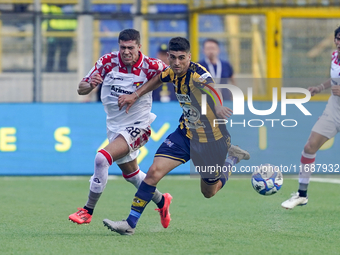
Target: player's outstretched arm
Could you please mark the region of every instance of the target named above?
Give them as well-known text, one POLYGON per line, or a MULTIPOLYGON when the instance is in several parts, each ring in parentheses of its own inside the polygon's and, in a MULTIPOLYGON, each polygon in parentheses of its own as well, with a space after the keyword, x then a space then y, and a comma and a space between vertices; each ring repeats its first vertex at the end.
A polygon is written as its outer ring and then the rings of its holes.
MULTIPOLYGON (((309 87, 308 90, 310 91, 311 95, 311 96, 315 96, 313 95, 320 93, 322 91, 331 87, 331 79, 329 79, 325 82, 320 84, 320 85, 313 87, 309 87)), ((340 92, 339 90, 339 94, 340 96, 340 92)))
POLYGON ((140 97, 149 92, 158 88, 162 83, 160 79, 160 74, 158 74, 151 79, 140 87, 138 90, 133 93, 129 95, 120 95, 118 99, 118 103, 119 109, 120 111, 122 109, 124 105, 127 105, 125 112, 128 113, 128 111, 131 107, 137 100, 140 97))
POLYGON ((209 86, 213 87, 218 95, 218 98, 216 94, 211 91, 211 89, 207 88, 205 89, 208 89, 210 91, 214 98, 216 103, 215 107, 215 111, 217 116, 222 119, 226 119, 230 117, 231 117, 232 113, 233 113, 232 109, 229 108, 222 105, 221 106, 220 100, 220 98, 223 103, 223 97, 219 89, 214 88, 214 83, 210 83, 209 86))
POLYGON ((220 118, 225 119, 230 118, 233 112, 232 109, 229 108, 222 105, 215 105, 215 107, 216 115, 220 118))
POLYGON ((86 95, 90 93, 93 89, 103 82, 103 80, 101 76, 97 73, 90 77, 89 82, 83 81, 79 83, 78 88, 78 94, 81 95, 86 95))

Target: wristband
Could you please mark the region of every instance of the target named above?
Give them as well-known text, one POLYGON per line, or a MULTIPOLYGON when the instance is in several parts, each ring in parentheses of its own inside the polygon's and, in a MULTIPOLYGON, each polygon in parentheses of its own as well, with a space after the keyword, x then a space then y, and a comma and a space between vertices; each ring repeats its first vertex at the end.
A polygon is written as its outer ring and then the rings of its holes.
POLYGON ((139 97, 139 96, 137 92, 135 91, 134 92, 136 95, 138 99, 139 97))

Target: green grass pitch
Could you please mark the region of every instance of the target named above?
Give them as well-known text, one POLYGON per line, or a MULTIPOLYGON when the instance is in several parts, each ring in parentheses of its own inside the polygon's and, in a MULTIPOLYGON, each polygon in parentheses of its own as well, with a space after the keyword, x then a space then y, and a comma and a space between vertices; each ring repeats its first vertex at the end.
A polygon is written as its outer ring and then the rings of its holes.
POLYGON ((76 207, 82 207, 86 201, 89 187, 88 177, 78 177, 74 179, 64 179, 60 177, 0 177, 1 200, 0 211, 0 254, 156 254, 340 254, 340 223, 339 219, 340 207, 339 197, 340 184, 311 182, 308 205, 290 210, 281 209, 280 205, 297 187, 297 179, 285 178, 282 188, 277 194, 266 197, 257 194, 251 187, 250 178, 238 178, 233 175, 224 188, 214 198, 206 199, 200 194, 199 179, 191 179, 184 177, 170 177, 161 181, 158 187, 161 192, 172 193, 173 199, 170 209, 172 220, 168 229, 163 229, 160 223, 158 213, 154 211, 156 207, 151 201, 139 222, 134 236, 121 236, 105 228, 102 223, 102 219, 121 220, 127 217, 135 190, 133 186, 122 179, 110 180, 96 208, 92 221, 89 225, 78 225, 68 221, 68 215, 76 211, 76 207))

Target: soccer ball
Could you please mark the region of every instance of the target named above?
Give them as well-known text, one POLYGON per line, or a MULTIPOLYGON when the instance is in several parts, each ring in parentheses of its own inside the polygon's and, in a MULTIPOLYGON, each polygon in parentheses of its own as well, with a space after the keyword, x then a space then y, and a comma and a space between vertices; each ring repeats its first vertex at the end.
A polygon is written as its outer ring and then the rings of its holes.
POLYGON ((251 178, 251 182, 253 187, 255 191, 262 195, 271 195, 277 193, 277 192, 281 187, 283 183, 283 177, 279 167, 269 164, 265 164, 259 166, 256 171, 254 171, 251 178))

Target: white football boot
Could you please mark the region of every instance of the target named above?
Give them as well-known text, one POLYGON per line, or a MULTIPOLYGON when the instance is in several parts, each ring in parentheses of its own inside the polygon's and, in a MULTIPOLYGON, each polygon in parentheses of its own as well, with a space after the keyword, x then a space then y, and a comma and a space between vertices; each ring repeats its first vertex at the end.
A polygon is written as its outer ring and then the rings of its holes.
POLYGON ((104 219, 103 222, 104 226, 105 226, 112 231, 116 232, 122 235, 133 235, 135 231, 135 228, 132 228, 128 223, 126 220, 118 221, 115 222, 107 219, 104 219))
POLYGON ((300 197, 298 192, 290 194, 293 196, 291 198, 285 201, 281 204, 282 207, 286 209, 292 209, 296 206, 302 206, 307 204, 308 202, 308 197, 300 197))

